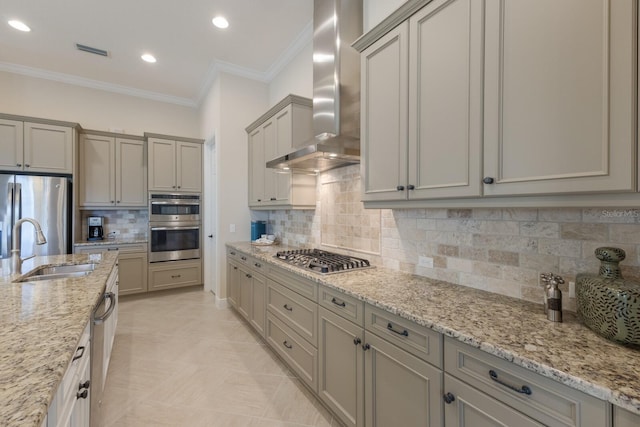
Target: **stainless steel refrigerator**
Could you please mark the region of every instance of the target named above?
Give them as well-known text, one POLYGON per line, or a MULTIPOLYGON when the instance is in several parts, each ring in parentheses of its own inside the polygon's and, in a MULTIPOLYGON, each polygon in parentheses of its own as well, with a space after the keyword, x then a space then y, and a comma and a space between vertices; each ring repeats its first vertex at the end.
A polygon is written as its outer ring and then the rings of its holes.
POLYGON ((35 245, 35 233, 32 224, 22 224, 22 231, 19 235, 21 243, 21 254, 23 258, 33 255, 53 255, 70 253, 71 243, 70 239, 71 231, 70 221, 71 217, 70 204, 71 185, 69 177, 0 174, 0 258, 10 258, 11 254, 12 232, 13 226, 19 219, 27 217, 36 219, 41 225, 47 240, 45 245, 35 245))

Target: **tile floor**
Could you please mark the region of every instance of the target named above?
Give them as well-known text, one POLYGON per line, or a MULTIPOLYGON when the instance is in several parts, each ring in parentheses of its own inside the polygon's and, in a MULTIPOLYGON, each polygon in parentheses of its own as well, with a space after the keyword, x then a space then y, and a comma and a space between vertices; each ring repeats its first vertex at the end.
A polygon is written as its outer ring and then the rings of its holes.
POLYGON ((171 426, 252 427, 339 426, 337 422, 300 383, 265 344, 232 309, 216 309, 213 294, 198 288, 163 293, 143 297, 133 296, 120 298, 118 323, 111 363, 107 378, 103 403, 104 426, 171 426))

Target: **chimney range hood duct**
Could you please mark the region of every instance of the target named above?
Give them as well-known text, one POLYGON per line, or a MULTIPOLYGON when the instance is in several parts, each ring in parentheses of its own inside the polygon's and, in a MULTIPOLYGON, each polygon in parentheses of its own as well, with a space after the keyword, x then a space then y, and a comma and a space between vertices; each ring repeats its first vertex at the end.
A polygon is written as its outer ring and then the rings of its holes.
POLYGON ((360 55, 351 45, 362 33, 362 21, 363 13, 362 0, 315 0, 313 22, 314 29, 313 42, 313 133, 315 137, 304 146, 286 155, 267 162, 267 168, 298 170, 310 172, 320 172, 360 162, 360 55))

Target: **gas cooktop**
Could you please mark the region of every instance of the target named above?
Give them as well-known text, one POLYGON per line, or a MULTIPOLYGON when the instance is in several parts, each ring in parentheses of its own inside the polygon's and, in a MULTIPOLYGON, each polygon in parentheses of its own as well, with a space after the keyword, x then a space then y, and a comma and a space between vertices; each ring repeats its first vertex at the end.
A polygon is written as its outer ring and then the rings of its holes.
POLYGON ((345 272, 360 269, 372 268, 368 260, 317 249, 301 249, 295 250, 280 251, 276 253, 275 257, 288 263, 299 267, 308 270, 323 274, 327 274, 345 272))

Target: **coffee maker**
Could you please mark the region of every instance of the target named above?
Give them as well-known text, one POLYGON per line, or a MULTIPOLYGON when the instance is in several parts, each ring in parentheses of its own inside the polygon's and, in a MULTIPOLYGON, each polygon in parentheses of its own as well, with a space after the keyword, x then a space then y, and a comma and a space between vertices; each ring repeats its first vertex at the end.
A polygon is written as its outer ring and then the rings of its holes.
POLYGON ((103 217, 95 216, 97 217, 91 216, 93 217, 88 217, 88 239, 86 240, 92 241, 99 240, 103 240, 104 233, 103 224, 103 217))

